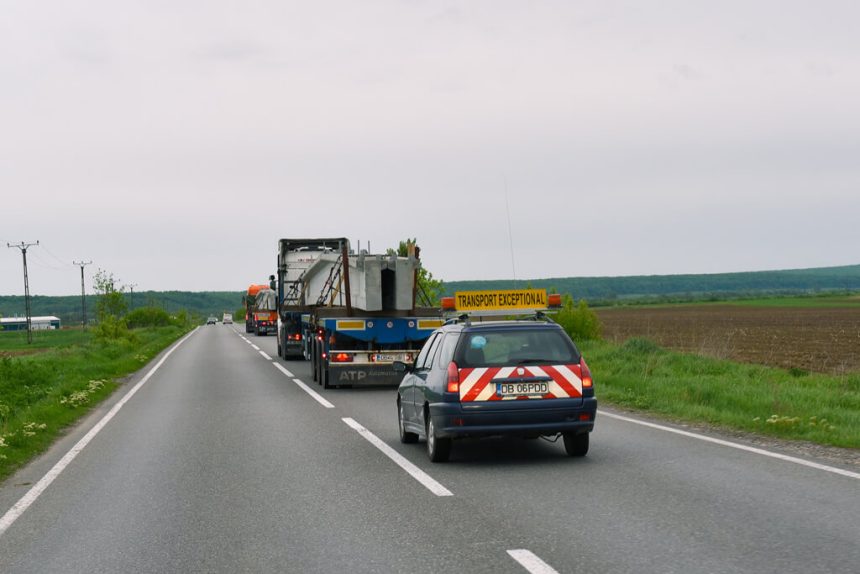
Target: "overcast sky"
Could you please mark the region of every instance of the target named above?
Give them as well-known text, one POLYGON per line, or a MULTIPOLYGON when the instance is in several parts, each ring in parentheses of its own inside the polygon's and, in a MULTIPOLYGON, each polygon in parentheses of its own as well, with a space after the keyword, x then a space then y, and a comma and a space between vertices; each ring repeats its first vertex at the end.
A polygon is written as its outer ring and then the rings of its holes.
POLYGON ((407 237, 418 237, 425 266, 444 280, 720 272, 860 264, 860 5, 855 1, 469 1, 393 1, 289 2, 282 0, 97 0, 88 2, 0 0, 0 294, 23 293, 21 254, 5 244, 40 240, 29 252, 31 294, 76 294, 81 276, 72 259, 93 260, 86 277, 100 267, 140 290, 240 290, 273 274, 278 237, 346 236, 379 252, 407 237))

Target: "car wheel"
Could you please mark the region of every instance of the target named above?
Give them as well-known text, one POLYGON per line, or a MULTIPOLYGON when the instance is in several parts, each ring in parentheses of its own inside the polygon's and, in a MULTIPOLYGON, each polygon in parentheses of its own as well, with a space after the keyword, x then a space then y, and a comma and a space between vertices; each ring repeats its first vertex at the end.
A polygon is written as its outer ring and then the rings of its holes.
POLYGON ((426 439, 428 456, 431 462, 444 462, 449 459, 451 450, 452 442, 452 438, 440 438, 435 435, 435 427, 433 419, 431 415, 427 413, 425 425, 426 425, 426 439))
POLYGON ((398 400, 397 404, 398 406, 398 420, 400 439, 401 442, 407 444, 412 444, 418 442, 418 435, 415 433, 406 431, 404 427, 403 414, 403 409, 401 401, 398 400))
POLYGON ((563 433, 563 440, 565 449, 568 455, 574 457, 581 457, 587 454, 589 447, 589 432, 576 434, 572 433, 563 433))

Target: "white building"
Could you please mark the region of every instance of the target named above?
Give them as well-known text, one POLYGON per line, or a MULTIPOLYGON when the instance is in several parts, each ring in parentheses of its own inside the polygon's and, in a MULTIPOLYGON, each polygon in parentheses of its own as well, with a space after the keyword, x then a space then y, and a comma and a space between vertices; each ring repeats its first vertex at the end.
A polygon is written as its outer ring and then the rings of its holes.
MULTIPOLYGON (((53 316, 40 316, 36 317, 31 317, 31 326, 33 330, 48 330, 60 328, 60 318, 53 316)), ((16 317, 14 318, 0 318, 0 331, 9 331, 26 330, 27 326, 26 317, 16 317)))

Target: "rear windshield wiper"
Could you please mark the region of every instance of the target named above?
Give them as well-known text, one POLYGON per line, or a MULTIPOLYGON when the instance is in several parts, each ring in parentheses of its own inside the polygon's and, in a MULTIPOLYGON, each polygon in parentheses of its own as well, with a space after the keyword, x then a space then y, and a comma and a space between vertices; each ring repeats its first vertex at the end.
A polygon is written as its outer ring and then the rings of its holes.
POLYGON ((552 359, 528 358, 530 359, 523 359, 518 361, 517 364, 541 363, 555 363, 560 361, 552 359))

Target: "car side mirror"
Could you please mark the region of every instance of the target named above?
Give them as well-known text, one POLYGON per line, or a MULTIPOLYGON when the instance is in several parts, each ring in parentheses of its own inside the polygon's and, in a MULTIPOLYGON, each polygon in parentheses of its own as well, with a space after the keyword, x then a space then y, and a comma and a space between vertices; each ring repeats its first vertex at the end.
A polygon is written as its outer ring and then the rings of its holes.
POLYGON ((401 361, 393 361, 393 368, 394 372, 400 374, 410 372, 412 371, 412 365, 410 365, 401 361))

